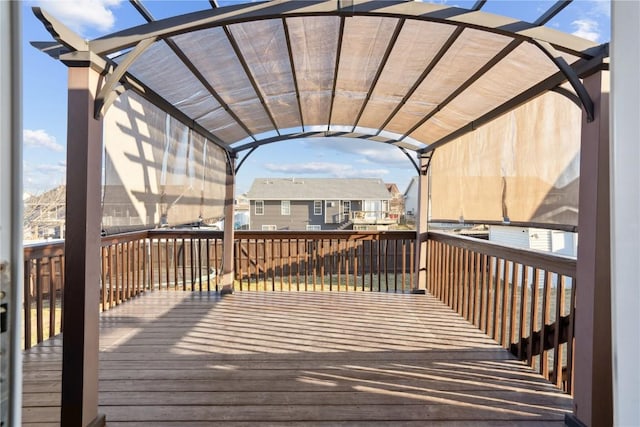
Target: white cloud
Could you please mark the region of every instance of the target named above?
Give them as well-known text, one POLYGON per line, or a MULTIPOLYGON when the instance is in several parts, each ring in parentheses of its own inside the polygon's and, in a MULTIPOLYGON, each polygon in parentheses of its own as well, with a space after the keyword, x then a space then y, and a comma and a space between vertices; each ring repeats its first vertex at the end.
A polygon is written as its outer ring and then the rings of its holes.
POLYGON ((596 42, 598 41, 601 35, 598 22, 592 19, 589 18, 579 19, 572 22, 572 26, 576 29, 572 34, 576 36, 596 42))
POLYGON ((592 7, 590 13, 591 15, 596 16, 601 16, 610 17, 611 11, 611 0, 593 0, 590 2, 592 7))
POLYGON ((45 148, 53 151, 60 152, 64 152, 64 147, 56 142, 56 138, 54 136, 50 135, 44 130, 40 129, 38 130, 34 130, 24 129, 23 134, 23 138, 24 144, 28 146, 35 147, 45 148))
POLYGON ((115 22, 115 18, 111 9, 120 5, 123 0, 39 0, 37 4, 42 7, 72 29, 82 34, 88 29, 96 31, 106 32, 112 28, 115 22))
POLYGON ((370 163, 382 165, 388 167, 406 168, 411 166, 410 162, 402 151, 397 147, 377 142, 365 141, 354 139, 346 139, 328 138, 322 141, 308 140, 305 142, 310 147, 315 148, 324 152, 330 150, 342 153, 352 154, 357 156, 360 163, 370 163))
POLYGON ((264 164, 265 169, 271 172, 292 175, 318 175, 341 178, 364 177, 374 177, 378 178, 383 176, 389 174, 388 170, 383 168, 375 169, 363 169, 355 168, 349 164, 326 162, 310 162, 306 163, 293 163, 285 164, 281 163, 277 164, 271 163, 264 164))
POLYGON ((24 167, 24 183, 25 191, 32 194, 38 194, 64 183, 66 178, 66 162, 62 161, 52 164, 46 164, 40 163, 35 165, 25 160, 24 167))

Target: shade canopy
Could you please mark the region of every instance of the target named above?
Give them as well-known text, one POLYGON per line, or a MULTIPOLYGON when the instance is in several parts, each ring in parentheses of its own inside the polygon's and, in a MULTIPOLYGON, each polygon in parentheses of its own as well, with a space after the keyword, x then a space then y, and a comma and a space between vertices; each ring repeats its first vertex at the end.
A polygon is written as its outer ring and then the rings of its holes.
MULTIPOLYGON (((132 89, 210 140, 234 153, 262 144, 305 136, 348 136, 390 143, 415 151, 430 151, 568 80, 579 88, 578 77, 594 68, 592 59, 602 56, 602 49, 592 42, 542 26, 561 8, 556 5, 534 24, 474 10, 417 2, 395 1, 274 1, 208 9, 157 21, 136 1, 137 8, 150 23, 84 42, 43 10, 35 11, 61 45, 55 52, 63 60, 73 59, 74 52, 88 51, 100 57, 115 76, 103 89, 102 97, 107 103, 114 90, 132 89)), ((578 90, 574 94, 584 102, 587 97, 578 90)))

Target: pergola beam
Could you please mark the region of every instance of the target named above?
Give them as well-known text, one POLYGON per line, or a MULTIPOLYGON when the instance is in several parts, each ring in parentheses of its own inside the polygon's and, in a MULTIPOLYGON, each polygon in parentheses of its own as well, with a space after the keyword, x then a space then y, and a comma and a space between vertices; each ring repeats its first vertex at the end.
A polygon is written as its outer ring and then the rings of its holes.
POLYGON ((462 33, 465 28, 459 27, 454 30, 454 31, 432 59, 428 66, 424 70, 412 86, 403 97, 401 101, 390 114, 380 127, 379 134, 389 124, 401 109, 420 86, 426 78, 436 66, 462 33))
POLYGON ((565 76, 575 91, 585 110, 589 122, 594 121, 594 104, 589 94, 577 75, 562 56, 548 43, 539 41, 535 41, 535 43, 545 54, 560 70, 565 76))
POLYGON ((337 45, 336 58, 333 77, 333 81, 330 106, 328 122, 327 127, 327 131, 329 131, 332 120, 333 109, 335 101, 336 90, 340 60, 342 49, 344 33, 345 23, 345 18, 343 15, 340 19, 340 23, 338 37, 337 45))
POLYGON ((230 30, 227 26, 223 26, 223 30, 235 53, 236 57, 240 63, 257 97, 269 118, 274 129, 278 134, 280 133, 277 125, 272 113, 268 107, 262 95, 259 87, 249 67, 235 38, 230 30))
POLYGON ((298 110, 300 118, 300 127, 304 133, 304 119, 303 117, 301 100, 294 59, 291 44, 290 34, 289 32, 288 25, 285 18, 282 18, 283 27, 289 60, 291 69, 292 75, 296 96, 296 100, 298 105, 298 110))
POLYGON ((369 101, 390 56, 401 32, 405 22, 405 19, 399 19, 382 58, 379 64, 375 75, 371 83, 370 87, 366 96, 356 117, 352 131, 353 132, 356 128, 369 101))
POLYGON ((479 0, 472 6, 471 10, 478 11, 486 4, 487 0, 479 0))
POLYGON ((325 131, 310 131, 306 132, 302 132, 289 134, 285 134, 233 147, 233 152, 237 153, 271 143, 289 140, 308 138, 334 137, 345 138, 362 139, 389 144, 393 144, 397 142, 395 139, 388 138, 374 134, 368 134, 355 132, 325 131))
MULTIPOLYGON (((242 120, 238 117, 224 100, 217 92, 177 44, 171 39, 165 37, 164 41, 167 45, 178 57, 194 76, 207 90, 222 107, 245 132, 250 137, 256 141, 256 138, 242 120)), ((152 15, 142 4, 139 0, 129 0, 132 4, 143 17, 146 20, 150 23, 157 22, 152 15)))
POLYGON ((534 25, 541 26, 546 24, 565 8, 570 5, 573 0, 559 0, 534 22, 534 25))
MULTIPOLYGON (((566 81, 566 76, 561 72, 559 72, 532 87, 480 117, 474 120, 468 124, 422 149, 418 152, 427 152, 432 151, 492 121, 502 115, 517 108, 527 102, 546 92, 558 87, 561 84, 566 81)), ((582 60, 575 64, 573 68, 576 74, 582 78, 609 66, 603 62, 603 58, 608 54, 606 46, 602 49, 602 56, 593 59, 588 61, 582 60)))
MULTIPOLYGON (((131 28, 96 39, 89 42, 90 49, 101 55, 111 53, 134 46, 141 40, 154 36, 161 39, 197 30, 249 21, 307 16, 334 15, 338 13, 334 2, 314 1, 294 1, 274 0, 276 1, 245 4, 205 10, 165 19, 152 23, 131 28)), ((548 42, 560 51, 582 56, 584 52, 597 45, 587 40, 546 27, 478 11, 471 12, 467 9, 417 2, 356 0, 349 10, 351 16, 377 16, 413 19, 467 27, 504 35, 525 41, 536 39, 548 42)))
POLYGON ((435 108, 421 119, 404 134, 401 139, 403 139, 407 137, 419 128, 444 108, 474 83, 488 72, 492 68, 518 47, 523 42, 518 40, 513 40, 496 55, 487 62, 469 78, 464 83, 460 85, 444 100, 435 108))

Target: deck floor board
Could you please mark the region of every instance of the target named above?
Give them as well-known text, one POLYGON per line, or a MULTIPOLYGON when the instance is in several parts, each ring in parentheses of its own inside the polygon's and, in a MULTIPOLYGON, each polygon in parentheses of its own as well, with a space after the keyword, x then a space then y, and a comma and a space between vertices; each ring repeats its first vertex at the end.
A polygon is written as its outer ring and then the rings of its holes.
MULTIPOLYGON (((244 425, 401 425, 412 426, 428 424, 439 426, 485 425, 560 426, 571 407, 570 399, 432 296, 370 293, 240 293, 221 299, 215 294, 179 292, 153 292, 101 314, 100 331, 100 411, 106 415, 109 426, 200 426, 213 424, 244 425)), ((61 336, 24 352, 23 425, 58 425, 61 377, 61 336)))

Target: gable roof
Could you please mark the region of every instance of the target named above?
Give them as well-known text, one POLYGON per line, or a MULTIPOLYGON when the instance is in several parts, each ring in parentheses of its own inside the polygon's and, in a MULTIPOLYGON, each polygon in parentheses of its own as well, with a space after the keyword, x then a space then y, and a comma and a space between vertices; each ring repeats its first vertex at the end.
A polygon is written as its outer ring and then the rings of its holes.
POLYGON ((418 179, 420 177, 416 176, 413 176, 415 177, 412 177, 405 191, 404 192, 404 196, 407 197, 410 190, 411 190, 412 186, 417 185, 418 179))
POLYGON ((373 200, 390 200, 391 196, 383 181, 379 179, 357 178, 346 179, 342 178, 256 178, 246 196, 251 200, 373 200))

